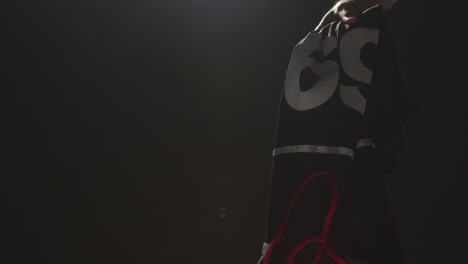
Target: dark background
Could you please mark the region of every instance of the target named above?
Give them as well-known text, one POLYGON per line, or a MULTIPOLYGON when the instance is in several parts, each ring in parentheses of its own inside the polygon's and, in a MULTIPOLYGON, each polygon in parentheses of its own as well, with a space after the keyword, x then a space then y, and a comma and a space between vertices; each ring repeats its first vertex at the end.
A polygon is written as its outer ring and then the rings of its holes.
MULTIPOLYGON (((14 7, 3 9, 11 18, 6 21, 4 60, 7 84, 2 89, 15 94, 3 98, 14 105, 4 111, 4 123, 11 133, 3 139, 12 143, 3 157, 11 171, 2 173, 7 203, 2 218, 6 221, 2 238, 6 244, 8 263, 222 263, 226 264, 257 263, 264 240, 270 167, 280 92, 291 52, 295 44, 314 28, 322 16, 331 6, 331 1, 305 0, 290 1, 264 0, 104 0, 69 1, 14 1, 14 7), (227 208, 227 218, 221 218, 220 207, 227 208)), ((468 175, 467 142, 467 43, 463 40, 468 23, 454 1, 403 0, 388 13, 397 44, 403 78, 421 109, 404 126, 406 150, 399 158, 396 172, 386 176, 389 202, 401 229, 403 249, 410 263, 464 263, 468 232, 466 179, 468 175)))

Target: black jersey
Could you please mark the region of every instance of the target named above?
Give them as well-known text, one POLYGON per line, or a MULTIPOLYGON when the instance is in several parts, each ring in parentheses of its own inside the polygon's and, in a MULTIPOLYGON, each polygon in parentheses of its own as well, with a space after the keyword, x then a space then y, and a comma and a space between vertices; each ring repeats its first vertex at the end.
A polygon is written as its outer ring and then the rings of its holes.
POLYGON ((395 158, 403 149, 401 124, 418 109, 415 102, 401 82, 398 70, 395 49, 381 6, 376 6, 364 12, 359 18, 358 24, 350 26, 340 22, 333 22, 320 30, 311 32, 297 44, 292 53, 286 76, 280 105, 270 190, 267 236, 260 264, 312 263, 329 264, 333 263, 398 264, 401 260, 398 236, 391 216, 385 202, 383 182, 383 175, 393 170, 395 158))
POLYGON ((285 80, 278 121, 274 155, 285 153, 306 152, 314 152, 326 154, 342 154, 352 157, 355 149, 365 146, 373 146, 381 155, 385 172, 392 171, 394 158, 402 149, 401 135, 399 130, 402 122, 417 109, 414 102, 400 81, 393 42, 380 7, 380 5, 366 11, 360 18, 358 25, 349 26, 341 22, 334 22, 317 32, 311 32, 297 44, 292 53, 285 80))

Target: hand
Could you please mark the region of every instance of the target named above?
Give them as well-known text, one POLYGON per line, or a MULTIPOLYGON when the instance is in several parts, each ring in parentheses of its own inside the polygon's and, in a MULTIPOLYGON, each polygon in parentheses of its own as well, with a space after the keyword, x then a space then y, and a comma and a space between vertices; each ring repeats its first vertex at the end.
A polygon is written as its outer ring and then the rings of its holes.
POLYGON ((354 24, 358 22, 358 17, 362 12, 371 7, 377 4, 382 1, 376 0, 339 0, 335 4, 330 11, 327 12, 315 30, 319 30, 328 24, 332 22, 341 20, 347 24, 354 24))

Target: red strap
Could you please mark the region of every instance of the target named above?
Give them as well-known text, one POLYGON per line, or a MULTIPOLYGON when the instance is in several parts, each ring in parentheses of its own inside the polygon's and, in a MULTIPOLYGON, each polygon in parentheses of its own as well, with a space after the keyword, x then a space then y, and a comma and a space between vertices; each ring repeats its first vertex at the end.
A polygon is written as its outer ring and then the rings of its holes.
POLYGON ((323 170, 308 177, 298 189, 295 193, 290 203, 281 227, 276 237, 272 241, 268 247, 263 260, 263 264, 267 264, 272 251, 276 244, 282 236, 289 220, 292 208, 293 208, 298 197, 303 190, 310 181, 319 176, 326 176, 331 186, 332 197, 328 213, 323 228, 321 236, 313 237, 306 239, 298 244, 291 252, 287 260, 287 264, 293 264, 294 259, 300 251, 308 245, 315 242, 319 242, 320 246, 317 250, 316 255, 312 264, 319 264, 325 250, 337 264, 348 264, 341 257, 337 255, 333 248, 329 245, 328 238, 328 234, 338 202, 338 190, 335 182, 331 175, 323 170))

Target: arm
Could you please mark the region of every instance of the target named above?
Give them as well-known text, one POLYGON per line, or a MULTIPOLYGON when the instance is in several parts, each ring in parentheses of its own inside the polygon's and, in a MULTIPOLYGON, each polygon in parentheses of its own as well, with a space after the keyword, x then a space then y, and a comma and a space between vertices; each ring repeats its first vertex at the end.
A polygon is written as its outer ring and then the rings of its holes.
POLYGON ((350 24, 355 24, 358 20, 357 18, 362 12, 371 7, 375 5, 380 4, 385 8, 390 8, 397 0, 340 0, 335 2, 335 5, 327 12, 318 25, 315 30, 318 30, 323 27, 332 22, 341 20, 345 23, 350 24))

